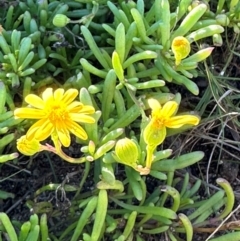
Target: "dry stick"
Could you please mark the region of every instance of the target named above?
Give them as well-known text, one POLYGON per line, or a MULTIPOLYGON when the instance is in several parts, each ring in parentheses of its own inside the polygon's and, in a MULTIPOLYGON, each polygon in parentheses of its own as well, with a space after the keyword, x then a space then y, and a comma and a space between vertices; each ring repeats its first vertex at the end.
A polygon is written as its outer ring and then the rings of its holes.
MULTIPOLYGON (((206 181, 209 185, 209 171, 213 155, 215 150, 217 146, 217 141, 219 141, 220 137, 220 136, 222 133, 227 122, 224 122, 224 123, 223 127, 219 133, 218 137, 217 138, 216 143, 215 143, 210 155, 208 162, 206 174, 206 181)), ((209 189, 207 186, 207 192, 209 196, 210 194, 209 189)))
MULTIPOLYGON (((239 226, 239 221, 235 221, 231 222, 231 221, 229 222, 224 224, 217 230, 219 231, 234 230, 238 230, 240 225, 239 226)), ((193 227, 193 229, 195 232, 202 233, 208 233, 212 234, 216 229, 215 227, 207 228, 209 227, 193 227)))
POLYGON ((12 174, 9 176, 2 179, 0 179, 0 183, 5 181, 9 179, 11 180, 12 177, 23 171, 24 171, 29 174, 31 174, 31 172, 25 169, 22 169, 18 171, 17 172, 12 174))
MULTIPOLYGON (((192 147, 192 149, 194 145, 198 143, 198 140, 190 140, 192 139, 199 136, 199 139, 201 138, 205 139, 209 139, 211 144, 212 143, 213 139, 215 143, 216 139, 209 138, 209 135, 210 137, 211 133, 209 133, 205 135, 204 136, 200 130, 200 136, 198 133, 198 128, 193 128, 190 133, 186 136, 186 138, 183 142, 184 144, 179 148, 178 153, 181 153, 182 149, 187 147, 186 146, 185 144, 192 147), (191 137, 190 134, 193 133, 193 134, 191 137), (190 135, 190 139, 189 137, 190 135)), ((207 132, 204 130, 207 130, 210 128, 213 128, 218 126, 220 124, 212 125, 215 123, 208 121, 204 123, 201 123, 198 127, 202 126, 203 127, 199 130, 203 129, 203 132, 207 132), (207 129, 206 128, 204 129, 204 125, 208 124, 208 122, 210 126, 207 127, 207 129)), ((237 116, 239 116, 239 112, 230 112, 232 113, 227 113, 223 115, 222 115, 218 118, 222 118, 231 116, 231 119, 237 116)), ((177 139, 177 137, 176 137, 171 144, 169 148, 171 148, 174 144, 177 139)), ((227 140, 227 142, 232 142, 229 140, 227 140)), ((204 143, 207 144, 209 143, 204 143)), ((234 143, 236 143, 235 141, 234 143)))
MULTIPOLYGON (((211 152, 208 162, 206 176, 206 182, 209 183, 209 171, 211 163, 212 158, 217 145, 215 143, 214 146, 211 152)), ((223 95, 222 95, 218 101, 216 100, 218 105, 219 105, 222 110, 226 113, 226 112, 223 107, 221 107, 220 103, 222 100, 223 99, 233 91, 231 90, 226 91, 223 95)), ((228 119, 226 119, 226 120, 223 124, 223 126, 217 138, 216 143, 219 141, 220 137, 220 136, 222 133, 228 121, 228 119)), ((207 186, 207 192, 209 196, 210 194, 209 189, 207 186)), ((214 107, 213 109, 215 109, 214 107)))
MULTIPOLYGON (((222 189, 212 184, 206 183, 205 181, 201 180, 204 185, 209 187, 210 188, 211 188, 218 191, 222 189)), ((187 171, 183 171, 182 169, 178 170, 176 172, 179 176, 184 177, 187 171)), ((197 181, 199 178, 196 177, 190 173, 189 174, 191 179, 194 179, 192 180, 197 181)))
MULTIPOLYGON (((229 155, 237 159, 238 160, 240 160, 240 158, 230 152, 224 148, 217 144, 217 147, 221 148, 229 155)), ((240 150, 240 149, 235 147, 231 145, 226 145, 229 146, 234 149, 238 151, 240 150)))
POLYGON ((19 172, 23 172, 22 171, 27 173, 31 175, 31 172, 28 170, 24 168, 23 169, 17 166, 10 163, 4 163, 7 165, 19 170, 20 171, 14 174, 15 175, 19 173, 19 172))
POLYGON ((212 237, 214 236, 214 235, 223 225, 236 211, 238 211, 239 208, 240 210, 240 205, 238 205, 237 208, 232 211, 220 224, 215 230, 206 240, 207 241, 212 237))
POLYGON ((15 208, 29 195, 30 195, 31 192, 29 191, 17 201, 7 210, 4 212, 7 214, 15 208))
MULTIPOLYGON (((216 141, 216 139, 217 135, 212 133, 208 133, 208 135, 206 135, 200 134, 199 137, 203 138, 204 139, 209 140, 209 142, 205 142, 204 145, 212 144, 212 143, 216 141)), ((234 140, 223 138, 221 140, 220 138, 220 143, 223 142, 223 144, 229 147, 234 148, 237 150, 239 150, 239 148, 238 148, 233 145, 230 144, 238 144, 239 142, 234 140)), ((196 136, 199 136, 198 135, 197 133, 196 136)))

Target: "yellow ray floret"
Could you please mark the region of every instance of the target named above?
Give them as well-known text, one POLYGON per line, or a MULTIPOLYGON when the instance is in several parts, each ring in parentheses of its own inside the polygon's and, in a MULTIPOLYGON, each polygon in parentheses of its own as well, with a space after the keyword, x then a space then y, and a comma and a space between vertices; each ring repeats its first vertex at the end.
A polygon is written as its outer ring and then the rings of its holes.
POLYGON ((157 100, 153 99, 149 99, 151 100, 148 100, 149 105, 152 110, 151 118, 144 131, 143 136, 144 134, 144 139, 147 145, 155 147, 159 145, 163 142, 166 137, 166 128, 179 128, 186 124, 197 125, 201 119, 197 116, 193 115, 179 115, 175 116, 178 106, 177 102, 173 101, 169 101, 162 106, 160 104, 157 100))
POLYGON ((95 119, 89 115, 94 113, 95 111, 93 107, 84 105, 78 101, 74 101, 78 94, 78 91, 75 89, 70 89, 66 91, 60 88, 53 92, 53 88, 47 88, 43 93, 41 99, 39 96, 32 94, 26 95, 25 101, 32 107, 19 108, 14 111, 15 118, 34 119, 39 119, 36 123, 31 126, 26 135, 27 140, 31 140, 35 139, 39 141, 44 140, 54 133, 58 136, 59 141, 61 142, 63 146, 68 147, 70 144, 70 133, 84 140, 88 138, 87 134, 83 128, 75 122, 84 123, 94 123, 95 119))

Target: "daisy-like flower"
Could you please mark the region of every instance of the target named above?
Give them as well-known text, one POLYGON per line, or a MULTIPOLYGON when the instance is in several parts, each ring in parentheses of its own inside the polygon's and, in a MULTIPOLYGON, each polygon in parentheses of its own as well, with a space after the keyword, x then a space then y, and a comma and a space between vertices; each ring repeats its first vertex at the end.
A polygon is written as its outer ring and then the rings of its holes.
POLYGON ((15 118, 34 119, 40 119, 34 124, 33 124, 27 132, 26 137, 29 141, 33 140, 42 141, 46 139, 52 135, 57 136, 61 144, 67 148, 70 144, 70 132, 81 139, 85 140, 88 138, 87 134, 83 128, 75 122, 84 123, 94 123, 95 119, 88 114, 94 114, 95 110, 92 106, 84 105, 78 101, 74 101, 78 94, 78 91, 75 89, 70 89, 65 92, 64 89, 59 88, 53 92, 53 88, 47 88, 42 94, 42 98, 34 94, 30 94, 26 96, 25 101, 32 107, 19 108, 14 111, 15 118))
POLYGON ((189 41, 184 37, 182 36, 178 36, 173 39, 171 47, 173 54, 174 52, 175 60, 175 64, 178 65, 182 62, 180 61, 185 58, 189 55, 190 51, 191 50, 189 41))
POLYGON ((155 148, 163 142, 166 137, 166 128, 179 128, 186 124, 196 125, 200 122, 200 118, 194 115, 175 115, 178 108, 178 103, 174 101, 170 101, 166 102, 162 107, 160 104, 157 100, 153 99, 149 99, 148 101, 149 105, 152 110, 151 116, 151 120, 150 121, 145 128, 143 133, 144 139, 147 145, 153 149, 154 148, 155 148))

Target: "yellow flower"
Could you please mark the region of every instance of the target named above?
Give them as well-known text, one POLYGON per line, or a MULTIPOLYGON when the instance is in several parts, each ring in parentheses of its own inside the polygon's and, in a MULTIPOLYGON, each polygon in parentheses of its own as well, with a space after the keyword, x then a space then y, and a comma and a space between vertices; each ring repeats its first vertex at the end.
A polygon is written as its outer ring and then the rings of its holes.
POLYGON ((32 139, 31 141, 26 138, 26 135, 23 136, 17 140, 17 149, 23 154, 29 156, 31 156, 35 154, 40 151, 41 151, 41 144, 36 139, 32 139))
POLYGON ((190 51, 191 50, 189 41, 184 37, 180 36, 178 36, 173 39, 171 47, 173 54, 174 52, 175 60, 175 64, 178 65, 180 64, 181 60, 185 58, 189 55, 190 51))
POLYGON ((162 107, 158 101, 154 99, 149 99, 148 102, 151 109, 152 109, 151 118, 150 122, 147 125, 143 133, 144 139, 147 145, 152 147, 154 148, 162 143, 166 137, 166 128, 179 128, 186 124, 196 125, 199 123, 200 119, 199 117, 192 115, 180 115, 174 116, 176 113, 178 106, 178 104, 174 101, 169 101, 165 103, 162 107))
POLYGON ((14 111, 15 118, 39 119, 36 123, 31 126, 26 135, 26 137, 29 141, 35 139, 39 141, 45 140, 47 138, 51 135, 57 136, 62 145, 66 147, 70 146, 70 132, 80 138, 84 140, 88 138, 87 134, 83 128, 75 122, 86 123, 94 123, 96 119, 87 115, 95 113, 95 109, 91 106, 83 105, 80 101, 74 101, 79 92, 75 89, 70 89, 65 92, 64 89, 59 88, 53 92, 53 88, 47 88, 43 93, 41 98, 34 94, 30 94, 26 96, 25 101, 33 107, 19 108, 14 111))

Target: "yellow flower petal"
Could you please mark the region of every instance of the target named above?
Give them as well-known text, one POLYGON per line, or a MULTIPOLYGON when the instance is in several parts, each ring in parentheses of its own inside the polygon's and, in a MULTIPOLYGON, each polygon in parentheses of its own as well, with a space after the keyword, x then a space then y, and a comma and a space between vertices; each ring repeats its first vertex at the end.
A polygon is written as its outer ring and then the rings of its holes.
POLYGON ((46 139, 51 135, 54 130, 54 126, 49 121, 45 121, 43 125, 36 131, 35 135, 34 135, 37 140, 42 141, 46 139))
POLYGON ((47 88, 42 94, 43 101, 45 102, 51 100, 49 99, 53 100, 53 89, 51 88, 47 88))
POLYGON ((51 123, 46 119, 42 119, 38 121, 33 125, 31 126, 26 135, 28 140, 34 139, 34 138, 40 141, 44 140, 48 137, 50 136, 53 131, 53 127, 51 123))
POLYGON ((20 118, 36 119, 40 119, 45 117, 46 115, 43 111, 43 110, 34 109, 30 108, 19 108, 14 111, 14 113, 15 117, 20 118))
POLYGON ((175 113, 178 107, 178 106, 177 102, 173 101, 170 101, 166 102, 162 108, 161 112, 161 116, 165 117, 164 118, 164 119, 169 118, 175 113))
POLYGON ((44 105, 45 105, 44 101, 39 97, 33 94, 30 94, 25 97, 25 101, 33 107, 40 109, 44 109, 44 105))
POLYGON ((82 103, 78 101, 75 101, 73 102, 67 106, 67 110, 71 112, 77 112, 81 111, 82 107, 83 109, 83 104, 82 103))
POLYGON ((157 109, 161 109, 161 104, 155 99, 151 98, 147 100, 149 106, 152 110, 157 109))
POLYGON ((87 134, 81 126, 72 121, 68 121, 67 124, 69 131, 76 136, 83 140, 86 140, 88 138, 87 134))
POLYGON ((93 114, 95 111, 94 107, 86 105, 85 104, 81 110, 81 113, 84 114, 93 114))
POLYGON ((153 122, 151 120, 150 122, 146 127, 144 130, 143 134, 144 140, 147 145, 155 147, 159 145, 163 142, 166 137, 166 129, 164 125, 162 128, 155 128, 155 126, 153 122))
POLYGON ((93 117, 80 113, 70 113, 69 115, 72 120, 77 122, 84 123, 95 123, 95 119, 93 117))
POLYGON ((150 108, 152 109, 151 116, 153 117, 158 116, 161 111, 162 108, 161 105, 156 99, 151 98, 147 100, 148 103, 150 108))
POLYGON ((70 146, 71 141, 69 131, 65 128, 58 129, 57 127, 56 131, 60 141, 63 145, 63 146, 68 147, 70 146))
POLYGON ((186 58, 189 54, 191 49, 190 44, 190 43, 186 38, 182 36, 179 36, 174 38, 171 46, 173 52, 176 60, 176 65, 179 65, 182 59, 186 58))
POLYGON ((186 124, 194 125, 198 125, 200 120, 199 117, 192 115, 181 115, 179 116, 172 117, 167 121, 165 122, 165 126, 171 128, 179 128, 186 124))
POLYGON ((62 101, 67 105, 68 105, 77 97, 78 93, 79 92, 75 89, 71 89, 67 90, 63 96, 62 101))
POLYGON ((54 90, 54 94, 52 95, 54 95, 54 99, 57 101, 61 101, 62 97, 63 99, 64 89, 59 88, 59 90, 58 88, 55 92, 54 90))
POLYGON ((30 140, 31 140, 33 139, 36 132, 39 128, 39 126, 45 122, 46 121, 42 119, 42 120, 37 121, 35 124, 30 127, 26 134, 26 138, 30 140))

